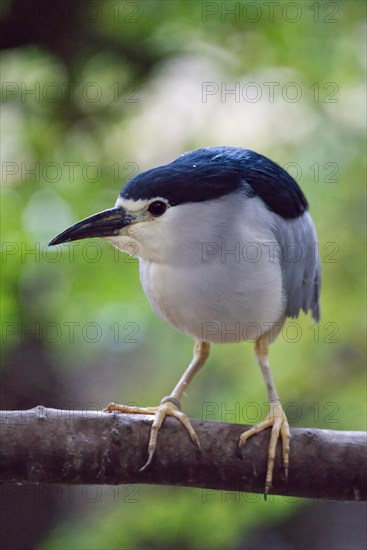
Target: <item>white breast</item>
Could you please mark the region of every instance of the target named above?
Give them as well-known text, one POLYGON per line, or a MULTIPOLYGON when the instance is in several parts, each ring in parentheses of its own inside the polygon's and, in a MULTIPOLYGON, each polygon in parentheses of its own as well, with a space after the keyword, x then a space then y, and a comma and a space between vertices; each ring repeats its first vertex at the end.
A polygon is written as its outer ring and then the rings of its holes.
MULTIPOLYGON (((235 224, 236 230, 224 223, 220 235, 216 234, 212 239, 205 235, 199 252, 197 241, 188 249, 189 235, 181 240, 181 248, 177 246, 177 256, 158 263, 139 258, 141 281, 145 292, 155 311, 180 331, 190 334, 195 338, 217 343, 256 339, 274 325, 284 312, 284 300, 282 294, 282 282, 280 264, 270 253, 269 241, 272 237, 263 222, 263 211, 257 212, 264 208, 255 198, 248 212, 241 210, 241 224, 235 224)), ((204 212, 200 212, 201 220, 204 212)))

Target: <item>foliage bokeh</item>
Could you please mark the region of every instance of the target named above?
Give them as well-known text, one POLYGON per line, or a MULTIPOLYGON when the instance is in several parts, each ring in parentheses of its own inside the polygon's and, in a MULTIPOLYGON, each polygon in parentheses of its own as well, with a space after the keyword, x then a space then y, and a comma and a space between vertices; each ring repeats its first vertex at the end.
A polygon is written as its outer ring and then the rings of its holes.
MULTIPOLYGON (((287 167, 298 180, 308 198, 319 236, 323 275, 321 324, 317 330, 306 315, 297 319, 298 339, 291 330, 272 347, 271 362, 277 385, 292 425, 349 430, 365 430, 365 237, 364 180, 365 99, 364 80, 365 6, 363 2, 316 2, 319 14, 305 2, 294 3, 302 12, 297 22, 279 6, 272 21, 262 1, 257 3, 262 15, 256 22, 251 11, 244 11, 247 3, 165 1, 107 2, 97 3, 95 18, 87 11, 70 12, 81 39, 70 26, 71 44, 62 48, 52 39, 4 48, 2 52, 2 292, 1 296, 3 404, 8 408, 23 408, 40 404, 61 407, 101 408, 110 401, 154 405, 171 390, 190 358, 192 342, 169 327, 152 312, 140 286, 137 262, 117 253, 108 243, 91 241, 48 250, 47 243, 58 232, 78 220, 114 204, 118 192, 131 174, 169 161, 188 149, 213 145, 237 145, 259 151, 287 167), (37 367, 40 355, 51 377, 37 367), (272 101, 268 85, 276 82, 272 101), (47 398, 47 384, 57 383, 47 398), (229 5, 234 6, 235 15, 225 12, 229 5), (293 91, 301 90, 301 97, 295 101, 293 91), (332 17, 327 4, 338 8, 332 17)), ((63 497, 63 508, 38 547, 44 549, 87 548, 236 548, 247 534, 266 523, 275 525, 307 505, 300 499, 273 498, 267 504, 255 496, 144 486, 116 494, 105 488, 95 501, 79 492, 72 502, 63 497)), ((205 417, 211 404, 210 420, 254 423, 257 404, 265 415, 266 391, 249 344, 215 346, 209 364, 193 383, 183 407, 190 416, 205 417)), ((8 10, 18 9, 18 18, 28 19, 17 2, 10 2, 8 10)), ((68 27, 59 31, 67 42, 68 27)), ((9 12, 4 11, 1 18, 6 23, 9 12)))

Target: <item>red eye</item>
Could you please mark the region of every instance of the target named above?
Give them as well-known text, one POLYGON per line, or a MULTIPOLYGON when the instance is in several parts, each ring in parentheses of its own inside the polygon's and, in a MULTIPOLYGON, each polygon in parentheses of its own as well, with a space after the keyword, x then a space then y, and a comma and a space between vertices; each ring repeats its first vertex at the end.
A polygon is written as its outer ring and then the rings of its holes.
POLYGON ((153 216, 158 217, 160 216, 166 211, 167 207, 166 203, 158 200, 153 202, 149 205, 148 210, 153 216))

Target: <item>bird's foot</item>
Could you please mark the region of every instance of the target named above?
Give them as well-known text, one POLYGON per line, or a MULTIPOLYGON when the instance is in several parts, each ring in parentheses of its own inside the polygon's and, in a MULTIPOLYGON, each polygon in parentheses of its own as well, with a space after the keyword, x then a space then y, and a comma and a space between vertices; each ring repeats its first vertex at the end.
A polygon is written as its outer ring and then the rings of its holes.
POLYGON ((287 418, 279 401, 270 403, 270 410, 265 420, 254 426, 241 434, 239 442, 240 449, 244 445, 251 436, 260 432, 269 427, 272 427, 268 451, 268 455, 266 479, 264 495, 265 501, 271 489, 272 485, 273 473, 275 461, 277 442, 280 436, 282 441, 282 450, 283 462, 285 473, 285 477, 286 481, 288 478, 290 439, 291 437, 289 425, 287 418))
POLYGON ((112 403, 107 406, 104 410, 104 412, 116 412, 132 414, 145 414, 154 416, 150 434, 150 437, 148 447, 148 458, 145 464, 139 470, 143 471, 151 464, 156 448, 158 433, 166 416, 172 416, 178 419, 187 431, 192 441, 200 453, 201 451, 200 443, 196 433, 193 428, 187 415, 182 412, 179 400, 171 396, 163 398, 159 406, 151 407, 139 407, 128 405, 112 403))

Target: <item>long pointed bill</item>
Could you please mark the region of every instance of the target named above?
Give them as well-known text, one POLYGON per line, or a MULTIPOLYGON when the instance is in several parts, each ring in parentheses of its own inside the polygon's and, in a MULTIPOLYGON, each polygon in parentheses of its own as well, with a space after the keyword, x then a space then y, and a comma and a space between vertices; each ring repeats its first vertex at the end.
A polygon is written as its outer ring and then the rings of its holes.
POLYGON ((130 224, 134 219, 121 208, 117 207, 114 208, 105 210, 89 217, 75 224, 58 235, 50 241, 49 246, 51 246, 86 238, 115 236, 119 234, 120 229, 130 224))

